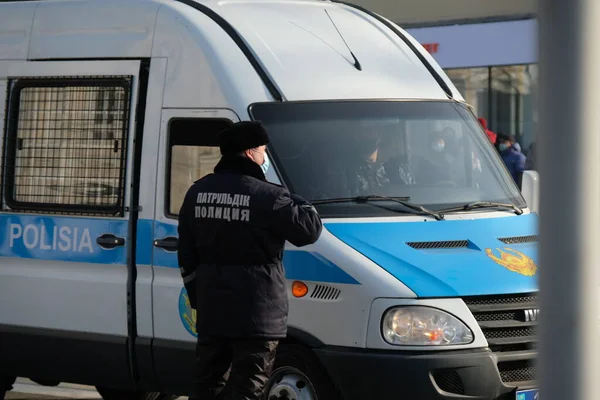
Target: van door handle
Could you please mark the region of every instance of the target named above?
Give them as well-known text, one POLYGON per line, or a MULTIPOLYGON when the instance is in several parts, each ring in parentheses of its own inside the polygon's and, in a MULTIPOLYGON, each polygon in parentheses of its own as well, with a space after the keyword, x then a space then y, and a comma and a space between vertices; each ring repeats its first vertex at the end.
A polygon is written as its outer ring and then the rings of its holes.
POLYGON ((171 252, 175 252, 177 251, 178 239, 177 237, 170 236, 160 239, 155 239, 153 243, 154 246, 165 250, 171 252))
POLYGON ((116 247, 123 246, 125 245, 125 238, 115 236, 114 234, 104 234, 96 238, 96 243, 103 248, 108 249, 112 249, 116 247))

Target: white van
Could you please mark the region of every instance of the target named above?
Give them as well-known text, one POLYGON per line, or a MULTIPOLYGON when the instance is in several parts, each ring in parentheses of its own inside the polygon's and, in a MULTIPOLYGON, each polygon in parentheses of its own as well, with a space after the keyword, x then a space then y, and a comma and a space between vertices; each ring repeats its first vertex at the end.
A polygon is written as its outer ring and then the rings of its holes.
MULTIPOLYGON (((176 256, 177 215, 184 193, 195 180, 210 172, 220 157, 215 134, 236 120, 262 120, 272 139, 268 151, 273 164, 267 178, 313 201, 323 218, 324 230, 319 242, 306 248, 285 247, 284 264, 290 292, 289 336, 279 348, 275 369, 267 390, 267 399, 530 399, 535 394, 535 327, 537 319, 537 219, 459 93, 435 61, 414 39, 388 20, 355 6, 329 1, 279 0, 51 0, 0 2, 0 199, 0 380, 26 376, 46 385, 67 382, 95 385, 106 400, 162 398, 193 393, 195 317, 183 287, 176 256)), ((537 201, 536 174, 526 173, 523 190, 531 203, 537 201)))

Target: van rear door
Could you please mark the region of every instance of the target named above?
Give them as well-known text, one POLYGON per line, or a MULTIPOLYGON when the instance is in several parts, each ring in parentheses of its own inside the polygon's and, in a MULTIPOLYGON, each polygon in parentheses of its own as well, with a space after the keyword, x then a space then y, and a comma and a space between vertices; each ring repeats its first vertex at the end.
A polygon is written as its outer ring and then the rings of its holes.
POLYGON ((115 387, 131 383, 128 356, 128 264, 132 243, 129 206, 133 178, 132 173, 136 112, 141 61, 0 61, 0 110, 7 110, 6 125, 0 130, 2 147, 2 167, 0 225, 0 371, 8 375, 29 376, 41 379, 110 384, 115 387))

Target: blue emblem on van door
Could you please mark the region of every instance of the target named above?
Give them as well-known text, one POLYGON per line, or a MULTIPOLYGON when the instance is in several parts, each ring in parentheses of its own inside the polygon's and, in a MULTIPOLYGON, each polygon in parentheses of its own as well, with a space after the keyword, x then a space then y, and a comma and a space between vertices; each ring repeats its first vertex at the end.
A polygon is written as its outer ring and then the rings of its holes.
POLYGON ((179 313, 181 320, 183 324, 186 329, 192 336, 197 337, 196 324, 196 311, 191 306, 187 292, 183 287, 179 297, 179 313))

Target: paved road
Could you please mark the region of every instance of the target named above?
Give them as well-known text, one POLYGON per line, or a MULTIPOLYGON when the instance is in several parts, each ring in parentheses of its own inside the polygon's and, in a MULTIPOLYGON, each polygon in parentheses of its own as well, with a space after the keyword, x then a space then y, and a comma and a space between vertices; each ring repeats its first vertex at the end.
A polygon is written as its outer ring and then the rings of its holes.
MULTIPOLYGON (((79 400, 101 400, 102 398, 94 388, 89 386, 70 384, 62 384, 56 387, 47 387, 41 386, 27 379, 18 378, 14 385, 14 389, 7 393, 6 400, 70 400, 74 399, 79 400)), ((181 397, 176 400, 188 400, 188 397, 181 397)))
POLYGON ((62 384, 56 387, 47 387, 41 386, 29 380, 19 378, 16 382, 12 391, 7 393, 6 400, 52 400, 67 399, 90 400, 98 400, 102 398, 93 387, 80 385, 62 384))

